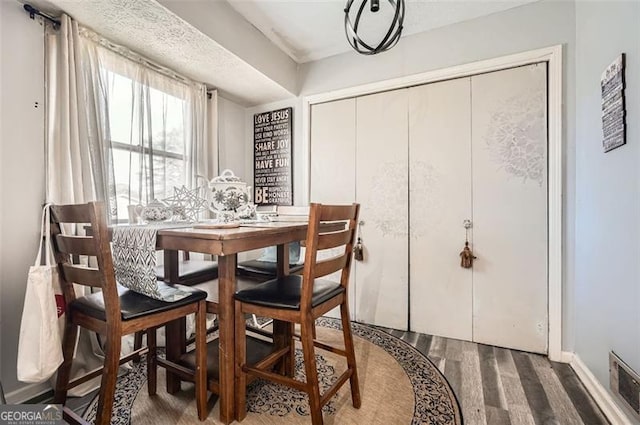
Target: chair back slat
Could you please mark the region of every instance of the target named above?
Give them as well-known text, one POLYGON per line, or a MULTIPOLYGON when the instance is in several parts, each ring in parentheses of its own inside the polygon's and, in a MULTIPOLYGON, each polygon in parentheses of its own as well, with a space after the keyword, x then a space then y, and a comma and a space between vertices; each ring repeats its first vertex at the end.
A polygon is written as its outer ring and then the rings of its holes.
POLYGON ((76 298, 73 283, 86 286, 100 288, 104 300, 106 317, 117 321, 121 319, 120 306, 111 253, 110 243, 106 217, 106 208, 102 202, 91 202, 86 204, 64 205, 51 205, 51 241, 60 276, 60 281, 67 305, 76 298), (91 228, 90 236, 80 236, 66 233, 62 230, 77 232, 82 230, 87 223, 91 228), (72 259, 80 256, 87 256, 92 267, 74 264, 72 259), (76 226, 67 226, 69 223, 76 226), (92 268, 95 262, 96 267, 92 268))
POLYGON ((333 205, 311 204, 309 216, 309 225, 305 242, 306 249, 305 264, 303 272, 303 284, 301 300, 301 309, 304 316, 312 307, 313 286, 316 278, 328 275, 342 270, 340 284, 346 291, 349 281, 353 245, 359 210, 359 204, 345 205, 333 205), (345 246, 342 253, 327 259, 318 260, 317 255, 319 250, 331 249, 336 250, 341 246, 345 246), (335 226, 322 226, 328 222, 346 222, 346 229, 337 231, 335 226))
POLYGON ((346 266, 348 259, 349 254, 344 254, 339 256, 328 259, 317 261, 314 270, 314 278, 325 276, 338 271, 342 269, 346 266))
POLYGON ((328 221, 342 221, 349 220, 356 215, 358 208, 357 203, 352 205, 323 205, 319 218, 321 222, 328 221))
POLYGON ((321 250, 333 248, 347 244, 351 239, 353 229, 347 229, 342 231, 323 234, 320 234, 318 237, 317 250, 321 250))
POLYGON ((57 234, 56 239, 58 248, 61 253, 75 255, 96 256, 97 254, 95 243, 92 237, 80 236, 67 235, 57 234))
POLYGON ((86 204, 79 204, 77 205, 51 205, 51 211, 52 221, 58 223, 79 223, 86 224, 91 222, 91 211, 88 209, 86 204))
POLYGON ((64 280, 70 283, 74 283, 92 287, 102 287, 102 272, 96 268, 92 268, 71 264, 62 264, 61 268, 64 280))

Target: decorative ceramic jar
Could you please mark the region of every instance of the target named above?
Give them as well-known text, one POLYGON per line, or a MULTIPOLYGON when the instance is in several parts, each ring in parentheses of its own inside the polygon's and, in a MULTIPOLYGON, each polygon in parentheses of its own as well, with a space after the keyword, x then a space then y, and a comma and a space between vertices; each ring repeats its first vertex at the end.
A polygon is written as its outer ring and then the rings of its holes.
POLYGON ((230 170, 226 169, 219 176, 212 179, 209 183, 209 187, 211 191, 210 207, 212 211, 216 212, 225 211, 231 211, 235 213, 240 213, 248 207, 250 199, 250 187, 238 177, 230 170))
POLYGON ((142 211, 140 215, 144 221, 162 221, 170 219, 173 215, 172 209, 165 204, 155 199, 145 206, 142 211))

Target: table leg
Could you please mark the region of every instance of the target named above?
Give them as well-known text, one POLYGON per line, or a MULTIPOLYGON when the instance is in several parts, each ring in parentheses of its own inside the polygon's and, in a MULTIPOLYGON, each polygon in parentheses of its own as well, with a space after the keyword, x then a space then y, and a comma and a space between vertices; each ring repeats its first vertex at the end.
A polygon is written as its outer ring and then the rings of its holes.
POLYGON ((289 244, 282 244, 277 246, 277 277, 283 277, 289 275, 290 268, 289 249, 289 244))
MULTIPOLYGON (((274 320, 274 344, 276 349, 288 346, 289 352, 278 366, 280 373, 290 377, 294 377, 295 361, 295 355, 293 339, 293 333, 294 327, 293 323, 276 320, 274 320)), ((277 273, 278 277, 283 277, 289 275, 290 264, 289 257, 289 244, 285 244, 277 245, 277 273)))
POLYGON ((168 283, 178 283, 179 277, 179 271, 178 250, 170 250, 164 249, 164 281, 168 283))
MULTIPOLYGON (((186 338, 186 322, 184 318, 173 321, 165 326, 166 347, 166 354, 167 360, 176 361, 186 350, 185 344, 186 338)), ((168 283, 177 283, 178 279, 178 251, 164 249, 164 281, 168 283)), ((167 393, 173 394, 180 391, 180 380, 178 376, 167 371, 166 378, 167 393)))
POLYGON ((234 386, 235 348, 235 328, 234 295, 236 283, 235 275, 237 259, 237 254, 218 256, 219 280, 218 278, 219 292, 219 358, 220 363, 219 367, 220 371, 219 383, 220 387, 220 419, 224 424, 228 424, 235 420, 234 396, 235 392, 234 386))

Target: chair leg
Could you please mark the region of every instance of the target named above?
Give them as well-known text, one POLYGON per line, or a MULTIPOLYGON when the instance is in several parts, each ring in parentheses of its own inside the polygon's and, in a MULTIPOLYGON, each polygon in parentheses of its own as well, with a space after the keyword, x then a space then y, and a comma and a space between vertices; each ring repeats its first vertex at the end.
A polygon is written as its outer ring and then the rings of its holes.
POLYGON ((59 404, 64 404, 66 401, 69 381, 75 346, 79 328, 74 324, 67 320, 65 327, 63 338, 63 362, 59 367, 57 373, 56 385, 54 395, 54 403, 59 404))
POLYGON ((235 377, 235 393, 236 404, 235 408, 238 421, 242 421, 246 416, 246 392, 247 378, 246 374, 242 369, 246 362, 246 332, 244 316, 241 306, 241 302, 235 300, 235 358, 236 362, 234 371, 235 377))
POLYGON ((286 322, 279 320, 274 320, 273 327, 273 342, 277 348, 289 347, 289 352, 277 363, 277 372, 284 376, 293 378, 295 374, 295 348, 293 339, 294 329, 294 323, 286 322))
MULTIPOLYGON (((150 395, 155 395, 157 388, 157 343, 156 339, 157 335, 157 328, 154 327, 147 329, 147 345, 148 349, 147 358, 147 371, 148 381, 147 379, 148 393, 150 395)), ((137 338, 138 333, 136 333, 137 338)))
MULTIPOLYGON (((142 348, 143 338, 143 333, 144 332, 140 331, 134 334, 134 347, 133 345, 134 350, 138 350, 142 348)), ((133 362, 135 363, 139 363, 141 359, 140 355, 138 355, 134 357, 133 362)))
POLYGON ((351 370, 350 383, 352 403, 355 408, 361 408, 361 400, 357 370, 354 346, 348 307, 347 301, 346 299, 340 306, 344 340, 344 342, 348 368, 351 370))
POLYGON ((306 388, 309 398, 310 412, 313 425, 323 425, 322 408, 320 400, 319 384, 315 356, 313 340, 313 322, 307 322, 301 323, 301 339, 303 351, 306 376, 306 388))
POLYGON ((113 406, 115 389, 118 375, 121 345, 121 337, 119 333, 108 329, 107 334, 104 368, 103 369, 95 425, 109 425, 113 406))
POLYGON ((195 379, 194 378, 198 416, 201 421, 205 420, 208 416, 207 405, 207 371, 206 360, 207 356, 206 333, 206 301, 203 300, 198 303, 198 309, 195 316, 196 325, 195 336, 196 364, 195 379))

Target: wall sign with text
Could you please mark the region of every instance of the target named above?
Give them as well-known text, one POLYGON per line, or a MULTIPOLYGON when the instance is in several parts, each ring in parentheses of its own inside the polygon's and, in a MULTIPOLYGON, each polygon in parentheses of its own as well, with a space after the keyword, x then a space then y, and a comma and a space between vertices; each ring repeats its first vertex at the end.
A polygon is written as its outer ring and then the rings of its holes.
POLYGON ((624 73, 625 63, 625 57, 622 53, 607 68, 603 73, 601 79, 602 111, 603 145, 604 151, 606 152, 626 144, 626 122, 625 99, 624 93, 625 85, 624 73))
POLYGON ((292 162, 292 107, 261 113, 254 115, 254 204, 259 205, 293 205, 292 162))

